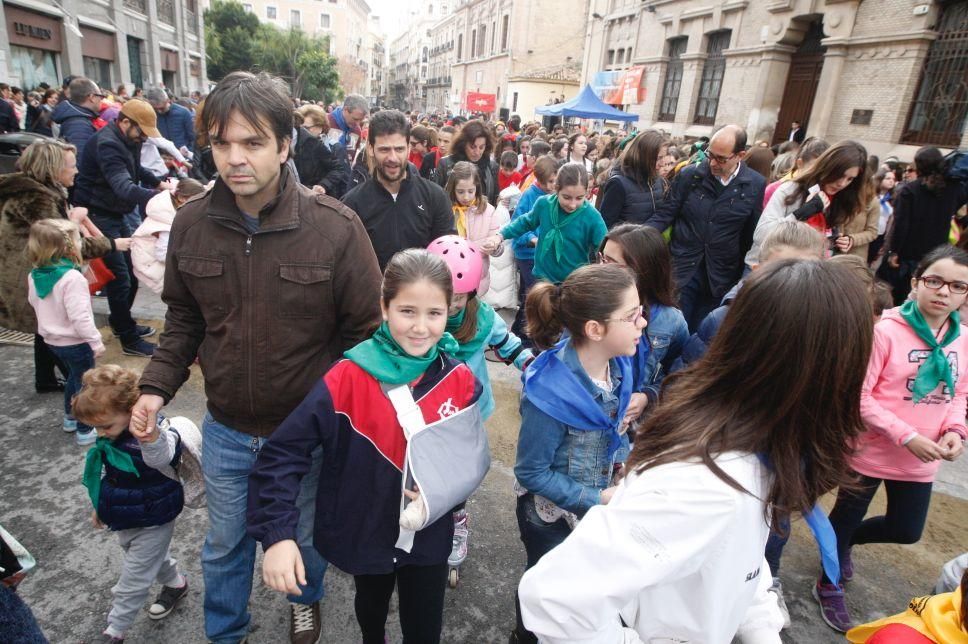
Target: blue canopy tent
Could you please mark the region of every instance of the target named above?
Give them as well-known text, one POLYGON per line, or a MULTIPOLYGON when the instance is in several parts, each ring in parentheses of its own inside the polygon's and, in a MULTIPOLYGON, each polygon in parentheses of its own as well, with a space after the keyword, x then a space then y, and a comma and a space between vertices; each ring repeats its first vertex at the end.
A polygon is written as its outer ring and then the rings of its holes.
POLYGON ((564 103, 538 107, 535 111, 539 114, 547 116, 577 117, 581 118, 626 121, 637 121, 639 116, 615 108, 603 102, 594 92, 590 85, 586 85, 576 97, 564 103))

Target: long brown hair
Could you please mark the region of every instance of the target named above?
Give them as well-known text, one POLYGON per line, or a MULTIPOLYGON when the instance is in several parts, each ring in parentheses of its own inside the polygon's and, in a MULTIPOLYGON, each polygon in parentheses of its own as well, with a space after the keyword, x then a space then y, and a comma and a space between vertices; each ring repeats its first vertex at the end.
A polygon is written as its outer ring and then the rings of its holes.
POLYGON ((786 204, 791 205, 806 198, 808 191, 812 186, 833 183, 842 177, 850 168, 857 167, 859 171, 858 175, 849 185, 832 197, 829 211, 825 218, 830 227, 840 226, 865 210, 874 196, 867 163, 867 150, 857 141, 845 140, 835 144, 817 158, 816 162, 805 172, 798 174, 794 180, 799 186, 787 199, 786 204))
POLYGON ((663 398, 641 430, 628 463, 629 469, 640 472, 668 463, 699 460, 719 478, 738 491, 748 492, 714 462, 717 456, 730 451, 759 454, 770 462, 775 474, 764 508, 774 530, 779 530, 780 519, 793 511, 809 511, 819 497, 847 481, 854 440, 864 428, 860 414, 860 395, 873 340, 873 320, 864 287, 846 267, 819 261, 781 260, 754 271, 745 283, 703 359, 665 379, 663 398))
POLYGON ((452 335, 461 344, 467 343, 475 337, 477 333, 477 323, 478 313, 480 306, 476 293, 470 293, 466 305, 464 319, 461 325, 452 335))
POLYGON ((659 231, 650 227, 631 224, 622 224, 610 230, 603 240, 601 247, 602 252, 606 242, 612 241, 621 247, 625 262, 635 275, 638 293, 643 305, 659 304, 671 307, 676 306, 676 296, 672 273, 672 264, 671 255, 667 244, 659 231))
POLYGON ((528 293, 525 305, 528 335, 538 349, 545 350, 553 347, 560 337, 563 329, 568 330, 575 344, 581 344, 585 339, 585 322, 592 320, 603 322, 622 304, 622 297, 629 288, 635 287, 634 275, 627 268, 615 265, 598 264, 584 266, 574 271, 559 286, 545 281, 538 281, 528 293))
POLYGON ((485 148, 481 159, 489 159, 492 154, 494 146, 494 142, 493 138, 481 121, 476 119, 469 121, 463 125, 451 143, 450 150, 450 154, 456 160, 469 161, 466 152, 466 146, 471 145, 479 138, 485 138, 485 148))
POLYGON ((669 145, 668 139, 659 130, 649 129, 640 132, 624 150, 618 160, 618 165, 623 175, 635 182, 641 187, 646 188, 653 184, 658 175, 656 165, 662 148, 669 145))

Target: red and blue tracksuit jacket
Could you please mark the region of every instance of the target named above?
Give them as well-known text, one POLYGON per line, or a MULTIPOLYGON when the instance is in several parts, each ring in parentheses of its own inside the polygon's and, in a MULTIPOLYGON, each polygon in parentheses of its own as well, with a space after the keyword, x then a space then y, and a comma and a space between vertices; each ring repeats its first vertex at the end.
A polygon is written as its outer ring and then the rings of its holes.
MULTIPOLYGON (((356 364, 345 359, 336 363, 265 443, 249 478, 248 513, 248 533, 267 548, 279 541, 296 538, 298 515, 296 504, 300 480, 310 468, 312 450, 323 445, 323 461, 316 501, 314 545, 324 558, 348 574, 385 574, 404 564, 431 565, 445 563, 452 548, 453 522, 449 513, 417 533, 410 554, 395 548, 399 527, 402 474, 407 442, 393 407, 376 380, 356 364)), ((428 368, 412 392, 428 425, 477 403, 482 388, 467 365, 442 355, 428 368)))

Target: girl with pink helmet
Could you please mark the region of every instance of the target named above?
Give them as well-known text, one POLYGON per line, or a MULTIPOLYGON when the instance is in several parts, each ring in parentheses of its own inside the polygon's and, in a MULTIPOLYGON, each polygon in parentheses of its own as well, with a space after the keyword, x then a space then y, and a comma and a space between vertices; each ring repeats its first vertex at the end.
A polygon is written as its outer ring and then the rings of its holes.
MULTIPOLYGON (((430 253, 440 256, 448 266, 453 278, 454 294, 448 314, 446 329, 457 340, 459 347, 453 357, 466 363, 480 382, 483 390, 478 405, 485 420, 493 413, 495 406, 488 375, 485 352, 489 347, 504 362, 523 371, 533 358, 531 350, 523 347, 520 339, 509 330, 505 322, 488 304, 477 296, 485 271, 485 258, 477 245, 457 235, 446 235, 435 240, 426 248, 430 253)), ((451 586, 456 585, 458 567, 467 556, 467 513, 462 507, 454 513, 455 525, 454 547, 449 562, 451 566, 451 586)))

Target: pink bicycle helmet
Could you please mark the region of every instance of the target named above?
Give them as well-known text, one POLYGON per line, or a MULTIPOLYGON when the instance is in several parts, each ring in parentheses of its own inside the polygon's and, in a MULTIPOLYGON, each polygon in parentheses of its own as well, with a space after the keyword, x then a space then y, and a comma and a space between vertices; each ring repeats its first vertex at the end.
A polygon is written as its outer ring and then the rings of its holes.
POLYGON ((471 293, 478 289, 483 275, 483 259, 480 251, 476 245, 456 235, 445 235, 431 242, 427 249, 430 253, 440 256, 448 266, 452 275, 455 294, 471 293))

